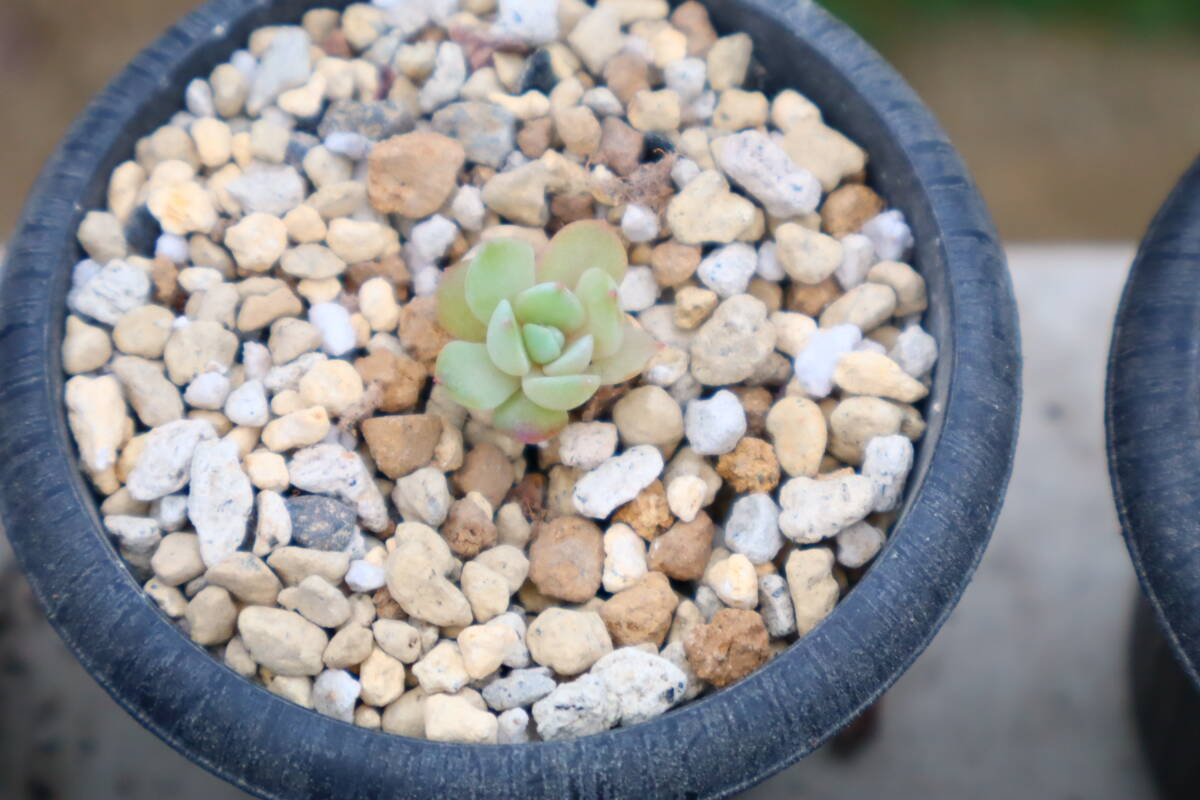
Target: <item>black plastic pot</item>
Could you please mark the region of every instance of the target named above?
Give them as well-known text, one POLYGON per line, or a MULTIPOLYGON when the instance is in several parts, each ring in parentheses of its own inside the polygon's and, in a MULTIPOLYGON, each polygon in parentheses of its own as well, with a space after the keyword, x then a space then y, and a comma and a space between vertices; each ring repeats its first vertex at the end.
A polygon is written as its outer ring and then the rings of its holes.
POLYGON ((918 454, 903 515, 878 562, 822 625, 747 681, 648 723, 568 742, 496 747, 437 744, 371 732, 324 718, 284 701, 234 674, 180 634, 135 584, 101 531, 95 501, 80 473, 64 419, 59 349, 71 266, 79 256, 73 234, 83 211, 101 204, 107 173, 149 132, 179 107, 185 82, 225 59, 256 25, 297 20, 317 0, 215 0, 184 20, 138 57, 87 110, 46 168, 27 206, 0 291, 0 413, 0 482, 4 517, 14 548, 51 620, 87 669, 132 715, 182 753, 237 785, 265 797, 564 798, 723 797, 746 788, 811 752, 888 688, 929 642, 952 609, 982 554, 1002 502, 1015 443, 1020 396, 1017 317, 1002 252, 984 206, 961 161, 926 108, 904 82, 858 37, 810 1, 714 0, 708 4, 720 30, 745 30, 754 37, 770 91, 793 85, 821 106, 831 122, 871 153, 870 181, 911 220, 919 245, 914 259, 927 281, 932 306, 926 323, 942 348, 927 409, 929 428, 918 454))
POLYGON ((1173 798, 1195 798, 1200 790, 1200 762, 1196 758, 1196 743, 1200 738, 1200 527, 1200 175, 1198 160, 1181 180, 1152 223, 1130 272, 1115 324, 1109 362, 1106 417, 1110 473, 1119 517, 1139 581, 1152 612, 1140 611, 1135 622, 1132 657, 1135 704, 1144 747, 1163 794, 1173 798))

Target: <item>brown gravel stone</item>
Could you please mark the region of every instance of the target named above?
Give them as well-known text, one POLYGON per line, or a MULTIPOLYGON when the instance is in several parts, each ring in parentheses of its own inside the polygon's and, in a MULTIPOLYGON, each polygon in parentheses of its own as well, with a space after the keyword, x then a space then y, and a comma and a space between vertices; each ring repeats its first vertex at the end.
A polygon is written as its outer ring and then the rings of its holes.
POLYGON ((497 446, 485 442, 476 446, 465 455, 463 466, 451 476, 453 485, 458 494, 465 495, 472 491, 479 491, 494 508, 498 508, 501 504, 512 486, 514 477, 512 464, 497 446))
POLYGON ((388 589, 385 587, 377 590, 372 597, 376 612, 377 617, 381 619, 388 619, 392 620, 403 619, 407 616, 397 601, 393 598, 388 589))
POLYGON ((735 450, 720 457, 716 468, 719 475, 739 493, 769 493, 778 485, 780 478, 780 467, 772 445, 762 439, 747 437, 740 440, 735 450))
POLYGON ((362 284, 374 277, 383 277, 396 288, 397 300, 401 302, 407 298, 411 277, 404 259, 397 254, 372 261, 360 262, 350 265, 343 276, 347 293, 356 293, 362 284))
POLYGON ((355 360, 354 365, 365 385, 377 384, 381 391, 378 409, 386 413, 396 413, 410 410, 415 407, 428 375, 426 368, 416 361, 406 356, 398 356, 381 348, 368 356, 355 360))
POLYGON ((622 52, 608 61, 604 69, 604 82, 617 96, 626 107, 637 92, 650 89, 649 66, 644 59, 632 53, 622 52))
POLYGON ((867 186, 851 184, 840 187, 829 194, 821 208, 821 212, 823 230, 829 234, 837 237, 860 230, 863 224, 883 211, 885 206, 884 202, 878 194, 867 186))
POLYGON ((831 277, 816 285, 792 284, 787 291, 786 304, 787 310, 800 312, 812 317, 818 317, 825 308, 842 294, 840 287, 834 278, 831 277))
POLYGON ((437 212, 457 186, 456 178, 466 159, 464 148, 454 139, 433 132, 417 132, 393 137, 375 145, 368 156, 368 195, 372 206, 382 213, 397 213, 414 218, 422 218, 437 212))
POLYGON ((446 521, 442 528, 442 534, 450 548, 460 558, 469 559, 495 544, 497 537, 497 527, 477 502, 464 498, 456 501, 451 505, 446 521))
POLYGON ((651 542, 660 531, 670 526, 674 520, 669 508, 663 484, 659 480, 655 480, 632 501, 620 507, 613 516, 613 521, 626 523, 645 539, 651 542))
POLYGON ((652 543, 649 550, 649 569, 660 571, 677 580, 684 581, 698 580, 703 576, 712 550, 714 525, 707 513, 701 511, 691 523, 678 522, 652 543))
POLYGON ((531 159, 538 159, 550 148, 553 142, 554 129, 553 120, 549 117, 542 117, 525 123, 517 135, 517 144, 522 154, 531 159))
POLYGON ((575 195, 556 195, 552 197, 550 205, 552 220, 564 225, 580 220, 594 218, 594 200, 590 194, 577 194, 575 195))
POLYGON ((419 414, 383 416, 366 419, 360 427, 372 457, 381 471, 391 479, 402 477, 429 463, 441 433, 442 421, 436 415, 419 414))
POLYGON ((774 402, 771 392, 761 387, 731 387, 731 389, 738 397, 746 414, 747 422, 747 435, 754 436, 761 436, 766 434, 766 417, 774 402))
POLYGON ((530 473, 523 477, 521 481, 510 491, 506 501, 516 502, 520 507, 525 518, 529 520, 537 521, 543 519, 546 493, 546 479, 544 475, 539 473, 530 473))
POLYGON ((561 517, 551 522, 539 524, 535 528, 529 554, 530 561, 529 578, 542 594, 572 603, 582 603, 594 597, 601 584, 604 555, 602 532, 594 523, 580 517, 561 517))
POLYGON ((625 177, 631 174, 639 165, 645 138, 643 133, 633 128, 617 117, 606 117, 603 122, 600 149, 593 160, 607 165, 619 175, 625 177))
POLYGON ((696 271, 701 261, 702 251, 700 247, 687 245, 671 240, 655 247, 651 259, 651 265, 656 281, 663 287, 674 287, 688 280, 696 271))
POLYGON ((580 414, 580 420, 584 422, 590 422, 608 414, 614 404, 630 391, 632 387, 628 382, 614 386, 602 386, 599 390, 583 408, 580 414))
POLYGON ((705 56, 718 37, 710 19, 707 9, 700 3, 695 0, 689 0, 675 9, 670 18, 672 25, 686 35, 688 46, 687 52, 689 57, 705 56))
POLYGON ((175 264, 165 258, 155 258, 151 263, 151 276, 154 287, 153 297, 156 302, 173 309, 182 296, 178 289, 178 269, 175 264))
POLYGON ((661 646, 670 628, 674 613, 679 601, 666 575, 660 572, 649 572, 634 586, 618 593, 604 603, 599 612, 609 631, 615 646, 620 647, 650 642, 657 647, 661 646))
POLYGON ((399 339, 406 349, 431 372, 441 349, 453 338, 436 323, 436 298, 432 296, 415 298, 401 308, 398 332, 399 339))
POLYGON ((723 609, 717 612, 709 624, 696 627, 685 639, 685 650, 688 661, 699 678, 719 687, 728 685, 746 676, 764 664, 769 656, 769 635, 760 615, 753 610, 723 609))

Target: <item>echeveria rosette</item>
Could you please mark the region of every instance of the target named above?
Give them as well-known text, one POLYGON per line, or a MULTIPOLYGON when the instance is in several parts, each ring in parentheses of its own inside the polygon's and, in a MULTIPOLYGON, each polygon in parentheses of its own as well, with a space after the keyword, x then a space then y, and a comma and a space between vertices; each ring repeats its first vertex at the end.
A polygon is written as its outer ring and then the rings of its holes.
POLYGON ((495 239, 484 244, 472 260, 447 270, 438 292, 437 312, 440 325, 457 339, 445 345, 437 360, 435 376, 457 402, 476 411, 493 411, 492 426, 528 444, 551 438, 568 423, 568 412, 586 403, 604 385, 618 384, 638 375, 659 345, 620 310, 616 290, 628 267, 626 252, 620 237, 608 223, 588 220, 565 226, 547 245, 538 263, 532 245, 516 239, 495 239))

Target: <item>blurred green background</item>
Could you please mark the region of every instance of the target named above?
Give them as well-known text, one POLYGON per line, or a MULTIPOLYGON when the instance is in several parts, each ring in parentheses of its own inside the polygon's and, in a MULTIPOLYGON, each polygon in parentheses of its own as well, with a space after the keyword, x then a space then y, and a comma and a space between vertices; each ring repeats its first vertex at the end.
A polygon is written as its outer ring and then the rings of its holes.
MULTIPOLYGON (((1140 237, 1151 215, 1200 148, 1200 0, 828 0, 829 7, 860 30, 902 72, 935 111, 972 170, 1005 237, 1011 240, 1132 240, 1140 237)), ((0 0, 0 100, 5 122, 0 129, 0 240, 13 228, 23 198, 42 163, 75 114, 120 66, 171 22, 195 4, 191 0, 0 0)))
POLYGON ((1179 25, 1200 27, 1200 4, 1192 0, 831 0, 824 5, 864 32, 882 36, 901 30, 914 15, 922 22, 935 22, 985 12, 1002 11, 1018 15, 1035 24, 1051 22, 1071 24, 1085 21, 1098 24, 1118 26, 1129 32, 1157 33, 1179 25))

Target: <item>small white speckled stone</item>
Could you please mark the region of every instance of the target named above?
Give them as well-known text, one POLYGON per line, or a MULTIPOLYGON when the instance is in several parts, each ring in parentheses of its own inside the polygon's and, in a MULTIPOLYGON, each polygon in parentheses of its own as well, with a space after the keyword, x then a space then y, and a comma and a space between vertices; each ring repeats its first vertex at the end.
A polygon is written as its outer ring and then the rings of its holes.
POLYGON ((649 445, 639 445, 609 459, 586 474, 576 483, 573 494, 574 507, 584 516, 599 519, 605 518, 619 506, 632 500, 658 477, 664 467, 661 453, 656 447, 649 445))
POLYGON ((642 311, 653 306, 658 299, 659 287, 650 267, 640 266, 635 266, 629 268, 618 289, 618 297, 622 310, 629 312, 637 312, 642 311))
POLYGON ((654 241, 659 235, 659 222, 657 214, 647 207, 636 204, 630 204, 626 209, 622 219, 621 226, 622 232, 629 241, 635 243, 644 243, 654 241))
POLYGON ((737 396, 732 391, 722 390, 706 400, 693 400, 687 404, 684 423, 687 440, 695 452, 702 455, 720 455, 731 452, 748 429, 745 412, 737 396))
POLYGON ((603 536, 605 556, 602 581, 605 591, 612 593, 620 592, 636 584, 647 572, 646 542, 631 528, 621 522, 611 526, 603 536))
POLYGON ((838 363, 843 355, 854 350, 862 339, 862 331, 855 325, 840 325, 832 328, 817 330, 810 335, 804 348, 796 357, 794 364, 795 378, 803 390, 811 397, 819 399, 828 396, 833 388, 833 375, 838 363))
POLYGON ((787 482, 780 491, 780 503, 783 510, 779 520, 780 530, 790 539, 800 544, 814 543, 835 535, 848 526, 865 518, 876 502, 877 490, 875 482, 870 478, 859 475, 849 475, 844 477, 819 480, 799 476, 787 482))
POLYGON ((697 276, 704 285, 716 292, 723 299, 745 293, 758 266, 758 255, 754 248, 744 243, 735 243, 716 250, 702 261, 697 271, 697 276))
POLYGON ((360 683, 344 670, 325 670, 314 680, 312 700, 314 709, 324 715, 349 723, 353 723, 354 707, 361 691, 360 683))
POLYGON ((780 533, 778 523, 780 510, 769 494, 758 493, 741 497, 733 504, 725 525, 724 534, 726 546, 735 552, 743 554, 754 564, 762 564, 771 561, 783 546, 784 540, 780 533))
POLYGON ((882 512, 895 510, 898 506, 903 493, 905 482, 912 467, 914 454, 912 442, 904 435, 879 436, 870 440, 865 447, 862 474, 874 483, 877 497, 873 507, 873 511, 882 512))
POLYGON ((895 209, 883 212, 865 223, 860 231, 871 240, 877 257, 882 261, 904 261, 914 243, 914 236, 901 211, 895 209))
POLYGON ((836 538, 837 546, 837 559, 842 566, 853 569, 863 567, 875 557, 883 546, 886 537, 882 531, 864 521, 850 526, 839 533, 836 538))

